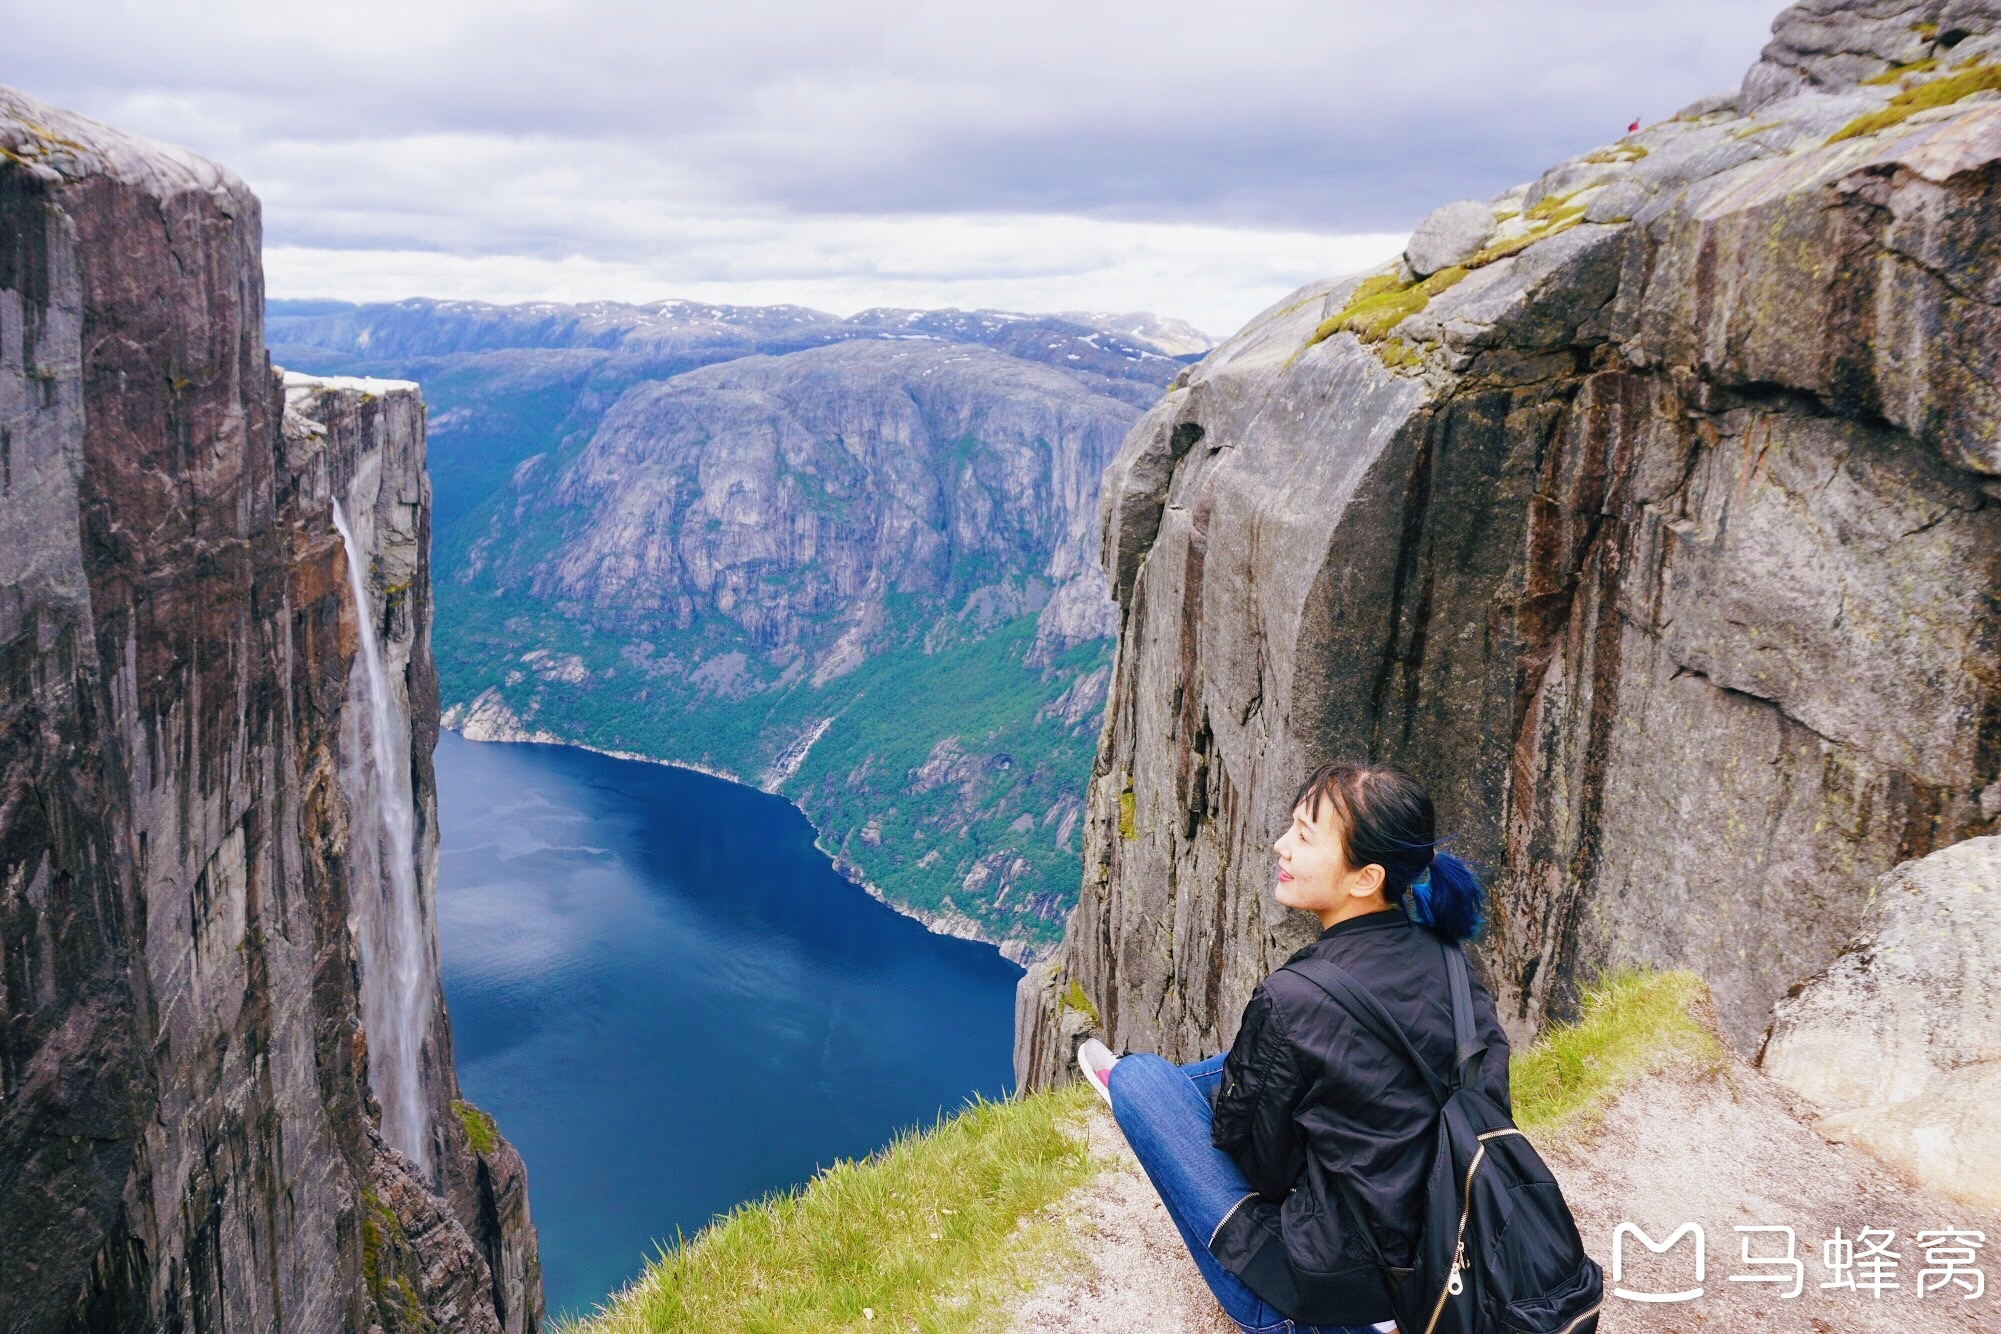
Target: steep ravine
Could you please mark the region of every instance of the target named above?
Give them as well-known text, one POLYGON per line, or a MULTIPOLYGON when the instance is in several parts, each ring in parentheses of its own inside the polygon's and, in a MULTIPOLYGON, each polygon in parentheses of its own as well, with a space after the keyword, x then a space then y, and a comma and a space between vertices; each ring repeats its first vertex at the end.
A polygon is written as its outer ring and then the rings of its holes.
POLYGON ((41 1330, 535 1330, 543 1307, 522 1162, 482 1115, 458 1101, 442 998, 432 984, 409 1021, 421 1044, 420 1167, 386 1143, 371 1080, 357 940, 386 908, 372 871, 383 851, 350 781, 370 732, 360 616, 370 617, 402 726, 391 762, 410 774, 424 953, 434 956, 436 675, 430 658, 429 503, 422 404, 412 385, 282 379, 264 352, 259 201, 227 170, 0 88, 0 730, 0 1249, 0 1327, 41 1330), (358 608, 331 509, 339 501, 367 566, 358 608))
POLYGON ((1185 325, 1144 314, 871 309, 844 319, 798 306, 750 307, 683 302, 495 305, 413 299, 386 305, 273 302, 272 337, 293 365, 421 380, 431 406, 440 628, 437 649, 447 723, 472 739, 556 741, 687 765, 786 794, 808 814, 843 873, 933 928, 991 940, 1017 961, 1050 952, 1075 894, 1082 798, 1107 682, 1113 608, 1092 550, 1097 479, 1128 428, 1206 339, 1185 325))
POLYGON ((1995 828, 2001 807, 2001 409, 1995 275, 2001 272, 2001 42, 1988 6, 1937 1, 1791 9, 1740 92, 1707 99, 1487 204, 1458 204, 1420 227, 1411 267, 1308 285, 1254 321, 1189 372, 1127 438, 1102 485, 1101 552, 1121 618, 1111 698, 1087 800, 1083 892, 1058 958, 1030 972, 1020 991, 1017 1070, 1030 1087, 1062 1078, 1081 1031, 1185 1060, 1225 1044, 1253 984, 1308 938, 1303 922, 1272 902, 1270 845, 1300 777, 1325 757, 1368 754, 1404 762, 1431 783, 1452 848, 1488 871, 1495 907, 1482 958, 1518 1037, 1571 1010, 1579 980, 1622 961, 1693 967, 1711 985, 1724 1033, 1750 1052, 1785 991, 1825 966, 1857 931, 1873 880, 1896 863, 1995 828))

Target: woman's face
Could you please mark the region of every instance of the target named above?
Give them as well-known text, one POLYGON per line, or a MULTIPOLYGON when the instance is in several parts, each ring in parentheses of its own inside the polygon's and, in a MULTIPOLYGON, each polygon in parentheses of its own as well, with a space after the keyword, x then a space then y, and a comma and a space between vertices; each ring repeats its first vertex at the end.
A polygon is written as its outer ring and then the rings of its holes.
POLYGON ((1389 907, 1381 895, 1384 876, 1381 866, 1349 867, 1344 856, 1342 823, 1333 801, 1322 797, 1318 819, 1309 816, 1309 802, 1303 802, 1294 809, 1290 826, 1273 845, 1278 861, 1275 898, 1282 905, 1316 914, 1324 927, 1344 918, 1389 907))

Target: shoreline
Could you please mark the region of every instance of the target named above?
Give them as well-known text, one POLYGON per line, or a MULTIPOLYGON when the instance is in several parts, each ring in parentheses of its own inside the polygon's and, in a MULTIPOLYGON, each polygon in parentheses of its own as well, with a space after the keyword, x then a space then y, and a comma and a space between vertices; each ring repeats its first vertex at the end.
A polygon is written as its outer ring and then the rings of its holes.
MULTIPOLYGON (((978 922, 962 913, 930 913, 895 902, 863 875, 844 853, 823 843, 824 832, 798 803, 781 791, 748 782, 733 772, 690 761, 665 759, 636 752, 614 750, 527 727, 511 709, 496 699, 487 704, 491 689, 470 704, 455 704, 440 710, 439 727, 475 744, 540 744, 564 746, 618 759, 690 770, 781 798, 799 812, 813 831, 813 843, 840 875, 888 908, 925 926, 930 932, 988 944, 1023 971, 1056 951, 1056 946, 1038 954, 1019 936, 997 940, 981 931, 978 922)), ((833 719, 821 723, 820 732, 833 719)))

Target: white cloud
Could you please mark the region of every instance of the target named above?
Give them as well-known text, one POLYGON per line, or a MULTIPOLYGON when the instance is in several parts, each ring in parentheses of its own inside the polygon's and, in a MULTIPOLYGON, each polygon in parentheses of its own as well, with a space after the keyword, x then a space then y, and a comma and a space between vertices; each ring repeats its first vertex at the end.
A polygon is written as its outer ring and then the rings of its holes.
POLYGON ((658 259, 609 260, 581 255, 563 257, 267 246, 267 289, 273 297, 334 296, 356 301, 392 300, 411 295, 496 301, 615 299, 636 302, 674 297, 741 304, 799 303, 844 316, 872 306, 989 308, 1019 310, 1162 308, 1216 335, 1227 334, 1285 293, 1312 279, 1364 269, 1400 253, 1403 234, 1331 236, 1172 224, 1128 223, 1043 215, 1017 218, 939 217, 916 219, 704 219, 662 236, 658 259))
POLYGON ((424 284, 395 294, 448 294, 438 284, 488 278, 525 294, 636 298, 645 292, 575 288, 582 276, 749 301, 751 291, 834 305, 921 293, 993 293, 979 304, 1138 305, 1212 324, 1258 308, 1273 288, 1334 270, 1360 237, 1404 230, 1436 202, 1495 193, 1558 158, 1614 139, 1631 117, 1660 118, 1691 98, 1735 84, 1762 42, 1771 11, 1748 0, 1684 0, 1670 7, 1550 0, 1477 7, 1450 0, 1250 0, 1222 9, 1207 0, 1011 0, 1006 6, 894 1, 619 4, 604 0, 352 0, 336 9, 281 0, 74 0, 62 5, 10 4, 0 77, 82 112, 223 160, 262 193, 277 289, 338 279, 362 285, 318 295, 375 295, 392 272, 424 284))

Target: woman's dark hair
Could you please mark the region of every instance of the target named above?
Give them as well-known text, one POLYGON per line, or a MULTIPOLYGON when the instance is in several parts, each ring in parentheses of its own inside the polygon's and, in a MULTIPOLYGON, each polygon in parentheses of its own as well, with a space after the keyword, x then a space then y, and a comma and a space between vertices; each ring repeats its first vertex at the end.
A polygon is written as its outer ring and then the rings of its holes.
POLYGON ((1454 855, 1436 850, 1434 804, 1417 778, 1395 764, 1334 762, 1320 766, 1302 783, 1291 809, 1306 803, 1308 819, 1319 820, 1321 800, 1331 801, 1343 827, 1343 853, 1351 868, 1379 864, 1385 871, 1384 897, 1450 942, 1474 938, 1483 926, 1485 893, 1473 868, 1454 855))

